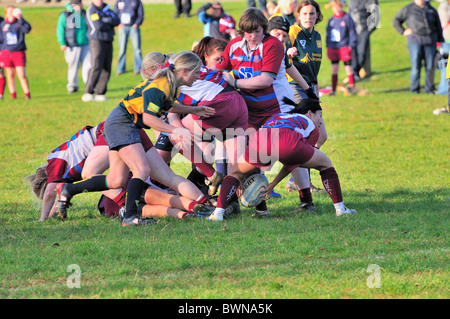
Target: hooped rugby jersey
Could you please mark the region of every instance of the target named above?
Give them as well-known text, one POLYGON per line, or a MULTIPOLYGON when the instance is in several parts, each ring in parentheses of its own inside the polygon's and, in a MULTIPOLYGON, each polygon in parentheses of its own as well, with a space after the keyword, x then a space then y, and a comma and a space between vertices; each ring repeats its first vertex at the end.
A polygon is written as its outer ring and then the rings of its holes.
POLYGON ((293 130, 298 133, 302 135, 304 139, 307 139, 309 144, 314 145, 317 141, 319 133, 318 130, 310 118, 305 115, 296 113, 290 114, 281 113, 272 116, 267 122, 263 124, 261 128, 285 128, 293 130))
POLYGON ((86 159, 93 148, 99 136, 102 134, 104 126, 104 121, 97 125, 95 132, 93 131, 91 126, 87 126, 80 130, 67 141, 63 143, 50 153, 47 158, 48 165, 47 169, 48 181, 49 183, 61 180, 70 180, 74 181, 81 180, 81 173, 86 159))
POLYGON ((200 73, 200 79, 194 82, 191 87, 185 86, 180 86, 180 94, 178 100, 181 104, 186 105, 190 105, 194 106, 198 105, 202 105, 209 101, 213 99, 221 92, 227 87, 228 83, 224 80, 222 74, 224 73, 221 71, 217 71, 210 69, 203 65, 201 66, 200 73))
MULTIPOLYGON (((169 111, 168 110, 173 106, 168 103, 168 97, 170 93, 170 89, 168 81, 166 77, 161 77, 153 81, 149 79, 144 80, 134 88, 129 91, 127 96, 120 101, 119 105, 128 112, 131 120, 135 123, 138 128, 142 128, 149 129, 149 127, 143 123, 143 118, 142 116, 144 112, 155 116, 160 117, 169 111)), ((176 95, 177 97, 179 94, 179 90, 178 88, 176 95)))
MULTIPOLYGON (((217 67, 222 70, 231 70, 235 79, 243 79, 250 78, 264 74, 271 74, 275 78, 279 71, 281 63, 284 57, 284 51, 283 44, 276 38, 269 35, 265 35, 260 43, 253 49, 249 49, 246 41, 241 37, 237 37, 229 42, 223 54, 223 61, 217 67)), ((268 87, 263 89, 253 90, 241 89, 242 95, 247 105, 249 111, 249 115, 256 116, 267 116, 279 113, 279 104, 272 84, 268 87)))
MULTIPOLYGON (((303 28, 297 23, 290 27, 289 34, 289 38, 286 42, 286 48, 297 47, 298 54, 292 59, 294 65, 309 85, 318 83, 317 75, 318 75, 320 69, 322 58, 322 41, 320 33, 314 29, 311 33, 306 29, 303 28)), ((289 77, 290 83, 296 83, 293 79, 289 77)))

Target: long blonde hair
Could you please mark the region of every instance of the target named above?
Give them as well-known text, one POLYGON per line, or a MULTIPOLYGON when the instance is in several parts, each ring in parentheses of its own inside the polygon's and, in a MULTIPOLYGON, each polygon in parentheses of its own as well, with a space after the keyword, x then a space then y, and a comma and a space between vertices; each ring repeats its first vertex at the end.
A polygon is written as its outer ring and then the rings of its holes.
POLYGON ((166 77, 168 80, 170 88, 168 99, 171 104, 173 101, 179 85, 178 84, 175 76, 175 72, 184 69, 190 71, 194 70, 202 65, 202 63, 200 59, 197 55, 190 51, 183 51, 173 56, 168 62, 169 66, 165 68, 157 70, 149 79, 155 80, 161 77, 166 77))
POLYGON ((165 54, 158 52, 150 52, 143 58, 140 72, 143 79, 149 79, 157 70, 162 68, 164 65, 173 55, 172 53, 166 54, 165 54))
POLYGON ((42 200, 44 195, 45 190, 47 186, 47 171, 46 173, 47 164, 44 164, 36 170, 36 173, 28 176, 23 180, 28 183, 29 183, 31 188, 35 194, 38 199, 42 200))

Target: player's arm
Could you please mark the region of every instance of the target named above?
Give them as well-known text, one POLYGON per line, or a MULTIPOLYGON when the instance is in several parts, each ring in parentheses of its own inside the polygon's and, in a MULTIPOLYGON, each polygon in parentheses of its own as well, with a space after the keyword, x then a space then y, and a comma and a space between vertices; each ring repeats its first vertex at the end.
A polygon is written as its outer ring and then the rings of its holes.
POLYGON ((54 205, 56 197, 56 191, 57 183, 49 183, 47 186, 43 196, 43 200, 41 212, 41 216, 40 221, 44 221, 49 218, 53 216, 56 210, 56 205, 54 205))
POLYGON ((267 87, 271 85, 276 78, 276 74, 270 73, 269 72, 261 74, 261 75, 246 79, 236 79, 229 73, 224 72, 223 75, 224 80, 230 85, 236 89, 245 89, 249 90, 262 89, 267 87))
POLYGON ((289 175, 291 171, 289 170, 283 165, 283 166, 280 171, 271 183, 270 182, 265 190, 266 191, 261 192, 261 193, 260 197, 266 200, 270 198, 272 191, 285 177, 289 175))
POLYGON ((194 114, 201 117, 206 118, 211 116, 215 114, 215 109, 211 107, 203 106, 190 106, 181 104, 177 102, 175 102, 169 110, 170 113, 185 114, 194 114))

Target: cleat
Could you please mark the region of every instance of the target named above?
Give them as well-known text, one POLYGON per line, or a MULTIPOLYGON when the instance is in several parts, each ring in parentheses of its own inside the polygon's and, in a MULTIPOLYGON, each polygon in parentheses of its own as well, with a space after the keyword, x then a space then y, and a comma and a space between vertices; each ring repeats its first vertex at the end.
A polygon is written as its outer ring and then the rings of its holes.
POLYGON ((104 102, 110 100, 105 96, 107 95, 95 95, 94 100, 94 101, 99 102, 104 102))
POLYGON ((240 213, 240 206, 239 202, 233 201, 235 202, 230 203, 225 210, 223 214, 224 218, 227 218, 233 215, 239 215, 240 213))
POLYGON ((84 93, 82 96, 81 100, 84 102, 87 102, 94 101, 94 95, 89 93, 84 93))
POLYGON ((261 210, 255 210, 255 212, 252 216, 252 217, 261 218, 267 218, 271 217, 271 214, 269 210, 259 211, 261 210))
POLYGON ((277 193, 276 192, 272 190, 271 195, 269 195, 273 198, 281 198, 281 194, 277 193))
POLYGON ((215 207, 209 206, 202 204, 199 203, 195 205, 194 206, 192 210, 193 215, 199 217, 206 217, 211 215, 215 209, 215 207))
POLYGON ((339 217, 345 215, 352 215, 356 213, 356 210, 347 208, 346 206, 344 209, 345 210, 337 209, 336 210, 336 216, 339 217))
POLYGON ((293 177, 289 178, 285 185, 285 186, 288 191, 289 192, 294 191, 298 191, 298 189, 295 183, 292 178, 293 177))
POLYGON ((433 113, 435 115, 443 114, 448 113, 449 113, 449 107, 447 106, 445 107, 439 108, 434 110, 433 113))
POLYGON ((215 172, 211 178, 211 180, 207 179, 205 180, 205 184, 209 186, 208 193, 208 195, 213 196, 217 191, 220 185, 225 177, 225 175, 217 171, 215 171, 215 172))
POLYGON ((57 210, 58 214, 62 219, 66 219, 67 217, 67 209, 72 205, 70 202, 72 195, 68 192, 67 188, 67 184, 63 183, 59 183, 57 187, 57 193, 58 197, 57 204, 57 210), (67 199, 63 200, 61 199, 61 195, 65 197, 67 199))
POLYGON ((315 212, 316 210, 314 204, 304 203, 300 203, 296 211, 299 212, 315 212))
POLYGON ((324 189, 322 189, 318 188, 311 184, 310 188, 312 193, 318 193, 327 194, 326 190, 324 189))
POLYGON ((143 226, 155 224, 158 222, 155 219, 151 218, 142 218, 141 216, 137 215, 132 215, 132 216, 128 218, 124 218, 122 222, 122 226, 143 226))

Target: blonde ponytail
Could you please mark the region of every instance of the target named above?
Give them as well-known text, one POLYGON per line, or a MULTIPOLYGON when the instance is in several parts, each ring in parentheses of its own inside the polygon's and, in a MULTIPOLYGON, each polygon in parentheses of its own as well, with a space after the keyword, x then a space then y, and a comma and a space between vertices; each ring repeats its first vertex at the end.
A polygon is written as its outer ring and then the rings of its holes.
POLYGON ((189 71, 193 71, 194 70, 202 65, 202 63, 200 59, 197 55, 190 51, 184 51, 175 55, 169 59, 168 64, 169 64, 167 68, 157 70, 155 74, 151 77, 152 81, 161 77, 167 77, 170 89, 170 95, 168 98, 171 104, 178 89, 178 84, 175 76, 175 72, 185 69, 189 71))

